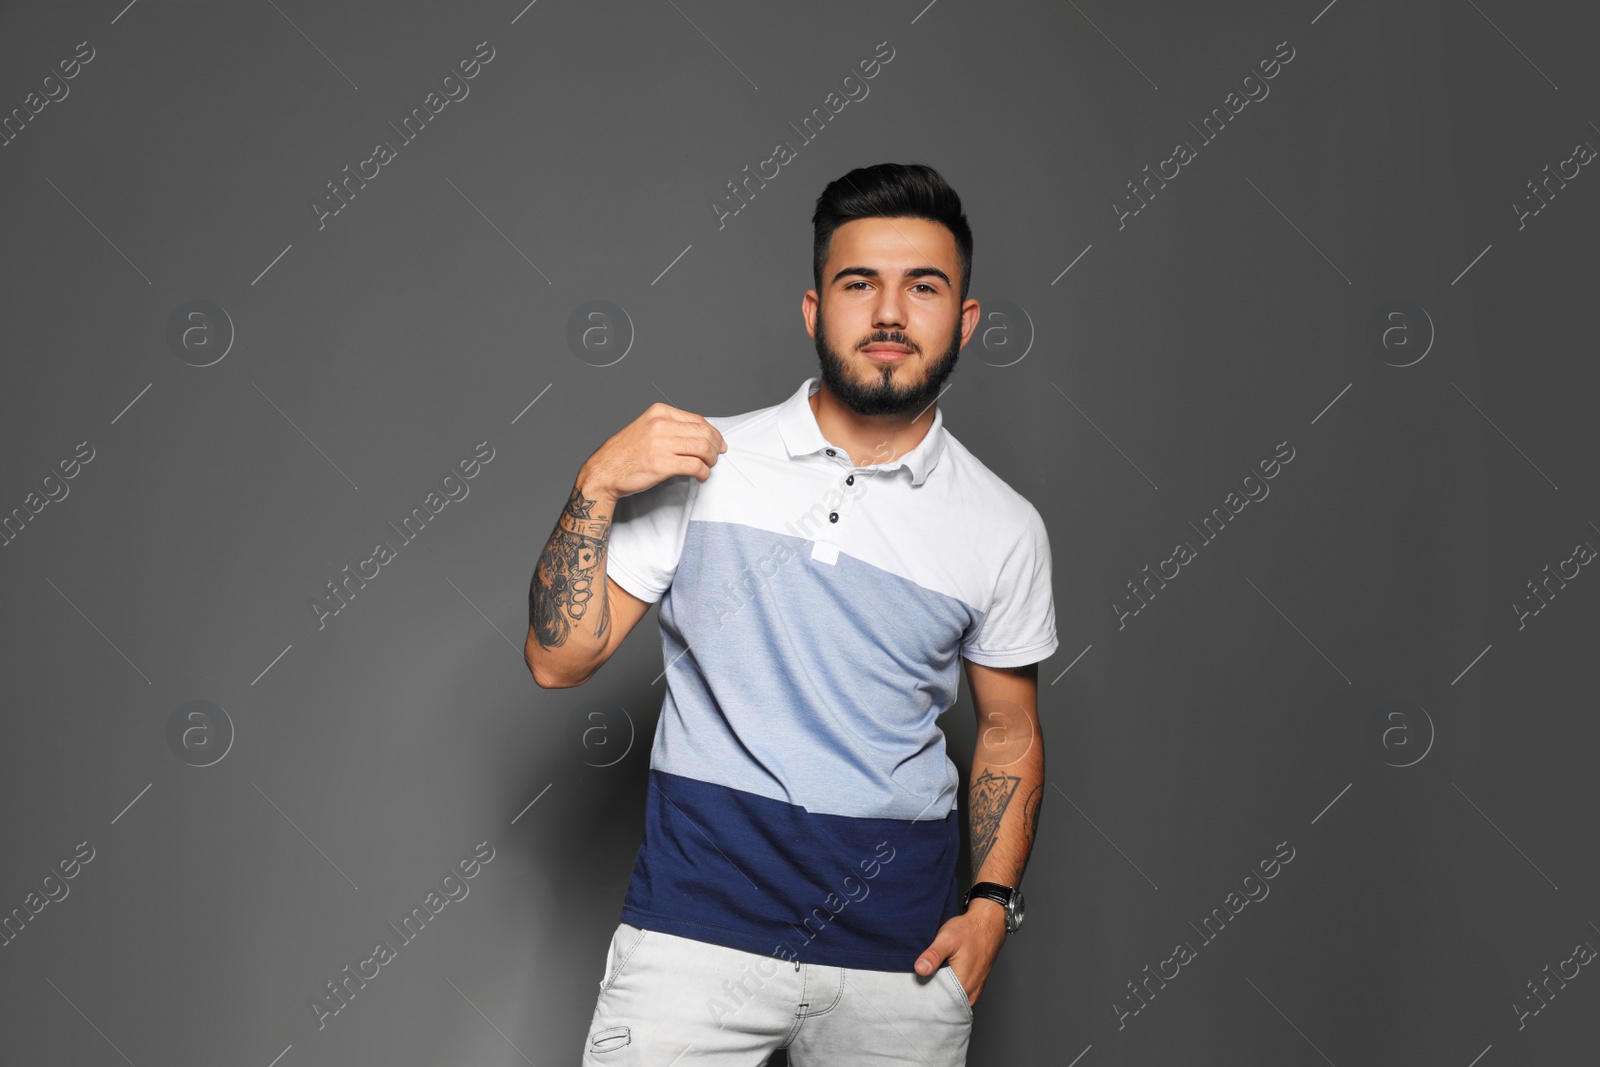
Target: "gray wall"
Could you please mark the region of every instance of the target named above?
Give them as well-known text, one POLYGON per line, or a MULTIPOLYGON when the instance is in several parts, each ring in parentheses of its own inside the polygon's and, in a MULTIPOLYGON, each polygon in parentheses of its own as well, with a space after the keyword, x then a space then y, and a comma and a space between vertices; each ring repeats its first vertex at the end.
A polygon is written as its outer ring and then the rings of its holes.
MULTIPOLYGON (((931 162, 962 194, 978 238, 972 293, 993 311, 942 401, 950 430, 1039 508, 1051 531, 1060 651, 1040 670, 1050 789, 1025 887, 1031 909, 979 1001, 971 1062, 1507 1065, 1566 1062, 1595 1041, 1600 982, 1586 966, 1537 1013, 1527 987, 1600 938, 1594 834, 1594 656, 1600 584, 1573 555, 1599 545, 1592 322, 1600 177, 1571 157, 1600 143, 1591 14, 1501 2, 1169 5, 908 2, 856 5, 664 3, 108 3, 0 7, 0 109, 23 108, 0 152, 4 330, 0 514, 22 509, 0 550, 5 666, 0 911, 29 914, 0 951, 6 1063, 576 1063, 639 835, 661 660, 653 612, 601 675, 579 690, 539 691, 520 660, 528 577, 583 458, 655 400, 717 416, 777 403, 817 366, 800 318, 815 195, 845 169, 884 160, 931 162), (320 1030, 309 1002, 481 843, 488 856, 426 930, 320 1030), (809 144, 790 129, 885 40, 894 57, 809 144), (483 41, 494 55, 410 143, 391 129, 483 41), (320 623, 311 603, 385 538, 398 552, 346 606, 320 623), (784 140, 797 154, 741 211, 719 219, 711 201, 784 140), (395 153, 336 215, 310 205, 383 139, 395 153), (1195 152, 1135 215, 1126 183, 1162 166, 1180 140, 1195 152), (1144 603, 1128 587, 1182 542, 1195 556, 1144 603), (1195 954, 1147 1004, 1128 990, 1182 942, 1195 954), (445 488, 458 495, 403 547, 387 526, 445 488), (593 300, 611 302, 609 348, 568 342, 593 300), (1207 914, 1265 886, 1210 942, 1195 931, 1207 914), (1563 168, 1571 178, 1536 215, 1528 182, 1563 168), (1196 126, 1265 86, 1207 142, 1196 126), (1282 845, 1294 857, 1263 884, 1245 878, 1282 845), (1209 542, 1195 528, 1230 503, 1239 510, 1209 542), (1294 59, 1246 83, 1283 41, 1294 59), (484 441, 473 478, 444 481, 484 441), (1249 478, 1286 441, 1275 478, 1249 478)), ((966 693, 944 722, 965 776, 975 729, 966 693)))

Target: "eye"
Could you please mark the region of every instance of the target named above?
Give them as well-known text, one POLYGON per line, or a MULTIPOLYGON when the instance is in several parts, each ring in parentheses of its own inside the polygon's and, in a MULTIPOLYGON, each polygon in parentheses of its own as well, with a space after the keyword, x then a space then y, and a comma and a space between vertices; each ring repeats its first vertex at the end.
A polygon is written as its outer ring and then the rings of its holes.
POLYGON ((847 284, 844 288, 847 290, 852 289, 858 286, 865 286, 866 282, 858 280, 847 284))
POLYGON ((933 293, 937 291, 935 288, 927 283, 917 283, 919 284, 913 288, 919 288, 926 289, 928 292, 933 293))

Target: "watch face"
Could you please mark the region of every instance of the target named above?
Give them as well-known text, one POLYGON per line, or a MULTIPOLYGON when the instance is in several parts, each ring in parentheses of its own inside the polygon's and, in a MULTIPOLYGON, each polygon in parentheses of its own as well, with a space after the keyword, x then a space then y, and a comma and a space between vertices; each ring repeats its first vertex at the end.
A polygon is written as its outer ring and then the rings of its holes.
POLYGON ((1024 916, 1024 901, 1020 889, 1014 889, 1012 895, 1012 908, 1014 915, 1014 926, 1020 926, 1024 916))

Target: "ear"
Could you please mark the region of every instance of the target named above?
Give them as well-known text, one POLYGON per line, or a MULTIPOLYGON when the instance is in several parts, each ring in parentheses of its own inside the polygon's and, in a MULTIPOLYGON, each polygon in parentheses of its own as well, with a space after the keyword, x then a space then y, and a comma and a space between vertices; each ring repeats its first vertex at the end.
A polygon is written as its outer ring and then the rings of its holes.
POLYGON ((965 347, 981 318, 981 308, 978 300, 970 298, 963 303, 961 313, 961 347, 965 347))

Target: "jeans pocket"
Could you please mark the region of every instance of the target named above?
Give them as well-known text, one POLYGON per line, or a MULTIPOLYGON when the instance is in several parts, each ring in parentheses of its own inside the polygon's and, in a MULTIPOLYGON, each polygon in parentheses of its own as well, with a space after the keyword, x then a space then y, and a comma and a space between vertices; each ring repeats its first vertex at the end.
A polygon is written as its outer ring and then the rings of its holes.
POLYGON ((610 988, 646 939, 649 931, 637 927, 627 923, 619 923, 609 944, 605 971, 599 986, 602 993, 610 988))
POLYGON ((953 995, 958 999, 966 1019, 970 1021, 973 1017, 973 1006, 965 990, 953 969, 947 963, 941 966, 940 971, 948 976, 953 995))

